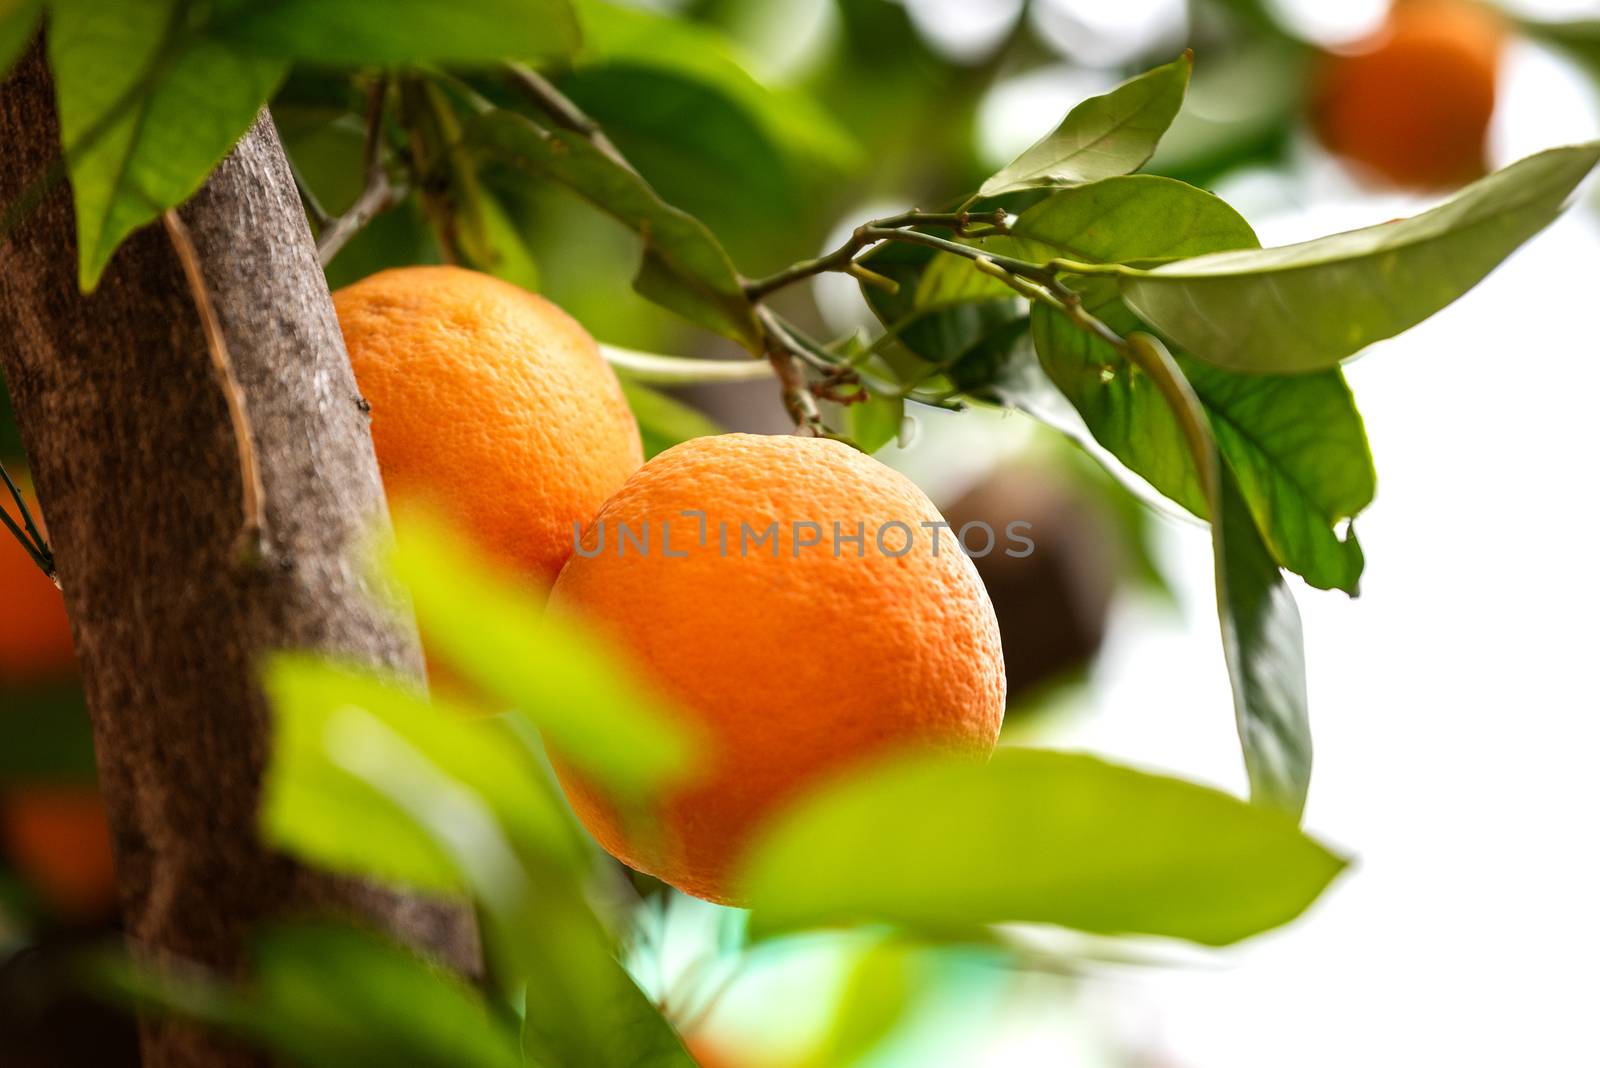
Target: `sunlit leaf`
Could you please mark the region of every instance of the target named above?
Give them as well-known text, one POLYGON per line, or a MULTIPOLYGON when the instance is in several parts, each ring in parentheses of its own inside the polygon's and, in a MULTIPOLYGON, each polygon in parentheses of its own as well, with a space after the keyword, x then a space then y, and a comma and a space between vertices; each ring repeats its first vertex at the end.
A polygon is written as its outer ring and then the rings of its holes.
POLYGON ((402 0, 276 0, 267 4, 250 0, 224 0, 215 31, 252 50, 289 59, 342 65, 428 62, 481 63, 518 59, 529 60, 569 56, 579 42, 579 29, 568 0, 402 0))
POLYGON ((892 1034, 908 1013, 925 982, 925 963, 920 948, 892 937, 872 942, 853 962, 828 1029, 819 1046, 801 1062, 803 1068, 846 1068, 865 1059, 892 1034))
MULTIPOLYGON (((1010 229, 1011 243, 1021 243, 1023 252, 1043 261, 1055 257, 1098 263, 1142 263, 1196 256, 1219 250, 1257 247, 1258 241, 1249 223, 1224 201, 1210 193, 1173 179, 1151 175, 1126 175, 1056 192, 1019 214, 1010 229)), ((1006 239, 976 242, 982 247, 1001 246, 1006 239)))
POLYGON ((1600 141, 1541 152, 1478 181, 1441 206, 1414 217, 1284 247, 1220 253, 1172 263, 1120 279, 1121 292, 1139 315, 1197 357, 1223 367, 1254 372, 1302 372, 1330 367, 1372 343, 1394 335, 1427 318, 1469 290, 1508 255, 1555 218, 1570 193, 1600 159, 1600 141))
POLYGON ((644 258, 634 286, 643 295, 701 325, 741 342, 754 353, 762 350, 761 333, 732 264, 724 250, 702 223, 662 201, 642 178, 601 151, 582 136, 567 130, 548 130, 514 112, 496 109, 477 116, 468 128, 468 143, 515 167, 565 185, 636 232, 644 243, 644 258))
POLYGON ((428 650, 464 680, 530 719, 563 757, 615 796, 638 797, 673 783, 691 770, 696 749, 687 719, 664 706, 661 698, 599 637, 569 617, 545 614, 539 597, 492 570, 440 524, 414 509, 399 509, 396 519, 397 538, 389 560, 394 573, 407 589, 428 650))
POLYGON ((420 791, 425 776, 447 784, 441 791, 469 790, 506 830, 515 847, 546 862, 575 868, 585 856, 558 798, 534 754, 503 720, 475 715, 444 702, 431 703, 395 685, 300 654, 283 654, 269 663, 264 680, 273 709, 273 755, 265 777, 262 807, 263 831, 272 843, 322 866, 424 888, 451 889, 464 883, 458 859, 438 844, 438 836, 381 785, 392 780, 413 782, 420 791), (390 756, 399 763, 388 772, 376 766, 390 756))
POLYGON ((182 18, 188 6, 177 0, 125 0, 111 5, 92 0, 55 0, 51 7, 48 49, 75 207, 82 289, 93 289, 116 247, 133 231, 190 197, 245 132, 288 69, 284 60, 249 54, 227 43, 190 33, 182 18))
POLYGON ((946 756, 908 760, 861 773, 823 788, 780 817, 751 857, 745 883, 756 926, 767 932, 862 920, 881 920, 941 930, 1012 921, 1052 923, 1097 933, 1161 935, 1211 945, 1233 943, 1296 918, 1344 867, 1342 860, 1300 832, 1286 815, 1191 783, 1109 764, 1085 755, 1002 747, 987 766, 946 756))
POLYGON ((1178 59, 1133 78, 1105 94, 1089 98, 1072 109, 1058 127, 981 185, 980 196, 992 196, 1033 187, 1074 185, 1130 173, 1147 161, 1181 106, 1192 63, 1188 53, 1178 59))
POLYGON ((904 399, 898 396, 884 396, 873 394, 844 408, 844 430, 851 441, 864 452, 873 453, 897 438, 904 420, 904 399))

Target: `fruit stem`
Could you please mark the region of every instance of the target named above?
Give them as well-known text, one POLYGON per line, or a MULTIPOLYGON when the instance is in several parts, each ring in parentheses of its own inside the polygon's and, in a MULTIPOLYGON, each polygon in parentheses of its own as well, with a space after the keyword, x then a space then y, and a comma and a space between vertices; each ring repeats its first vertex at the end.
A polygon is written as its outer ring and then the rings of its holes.
POLYGON ((673 385, 696 383, 721 383, 759 380, 773 377, 774 371, 769 362, 758 359, 716 360, 658 354, 601 344, 600 351, 607 362, 630 379, 644 384, 673 385))

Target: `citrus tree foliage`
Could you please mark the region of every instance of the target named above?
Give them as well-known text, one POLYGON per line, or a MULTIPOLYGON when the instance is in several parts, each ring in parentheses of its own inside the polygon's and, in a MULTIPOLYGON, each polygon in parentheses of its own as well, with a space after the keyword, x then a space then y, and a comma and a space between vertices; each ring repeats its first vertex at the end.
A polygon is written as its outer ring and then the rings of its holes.
MULTIPOLYGON (((210 0, 24 0, 0 5, 0 67, 20 56, 42 19, 61 119, 63 168, 38 177, 36 194, 66 176, 75 202, 82 288, 91 290, 126 236, 189 197, 271 99, 335 283, 389 263, 444 258, 538 287, 544 268, 523 238, 533 191, 557 190, 609 218, 637 245, 636 293, 767 363, 796 423, 874 449, 895 438, 907 407, 985 404, 1017 409, 1079 442, 1114 469, 1211 524, 1220 628, 1250 801, 1078 755, 1006 749, 985 769, 920 758, 862 774, 801 803, 752 856, 746 882, 757 937, 825 923, 885 922, 931 942, 992 938, 991 925, 1017 920, 1224 945, 1291 920, 1336 876, 1344 861, 1299 831, 1312 757, 1301 626, 1287 576, 1355 596, 1366 557, 1353 524, 1375 493, 1374 461, 1341 362, 1445 308, 1553 219, 1600 157, 1597 143, 1553 148, 1492 174, 1417 217, 1267 250, 1235 209, 1201 187, 1140 171, 1180 113, 1193 62, 1187 53, 1078 104, 1018 158, 953 201, 861 223, 840 247, 773 272, 772 245, 737 237, 741 213, 802 214, 836 175, 870 157, 812 98, 766 87, 708 27, 596 0, 210 0), (852 274, 878 331, 819 340, 775 310, 778 295, 827 271, 852 274)), ((618 961, 627 923, 590 893, 597 858, 551 786, 541 735, 620 796, 644 798, 691 773, 696 742, 603 645, 552 621, 425 522, 412 520, 390 558, 436 657, 504 711, 489 716, 292 653, 265 667, 278 718, 262 828, 278 847, 334 870, 472 898, 481 911, 498 990, 485 998, 366 935, 298 927, 262 933, 255 982, 241 990, 118 970, 109 977, 124 994, 233 1028, 305 1064, 437 1063, 691 1065, 671 1026, 618 961), (335 974, 339 991, 393 991, 329 1013, 335 974), (524 1006, 519 1034, 503 1006, 513 992, 524 1006)), ((648 386, 649 374, 627 383, 652 450, 716 427, 648 386)), ((1529 27, 1589 60, 1593 27, 1529 27)), ((888 108, 906 88, 885 66, 872 86, 888 108)), ((658 382, 696 377, 678 358, 658 382)))

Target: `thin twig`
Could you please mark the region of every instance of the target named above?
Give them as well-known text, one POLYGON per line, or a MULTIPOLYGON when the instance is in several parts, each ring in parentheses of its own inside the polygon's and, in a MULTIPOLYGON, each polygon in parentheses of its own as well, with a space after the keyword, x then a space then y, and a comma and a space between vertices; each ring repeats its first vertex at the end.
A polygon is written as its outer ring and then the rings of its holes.
POLYGON ((317 247, 319 261, 325 268, 346 244, 378 214, 393 207, 405 198, 407 190, 403 184, 396 184, 389 179, 383 156, 384 131, 383 124, 388 87, 388 76, 381 76, 369 92, 363 159, 366 186, 351 207, 337 217, 329 220, 320 235, 317 247))
POLYGON ((549 81, 533 69, 517 62, 506 65, 509 83, 560 126, 578 133, 614 162, 634 173, 638 173, 606 135, 598 123, 587 115, 549 81))
POLYGON ((757 301, 774 292, 804 279, 829 271, 848 271, 854 274, 860 266, 854 263, 856 255, 869 246, 898 233, 915 233, 904 228, 919 226, 934 226, 966 233, 975 223, 986 226, 991 234, 1004 233, 1010 218, 1004 211, 971 215, 960 213, 931 213, 913 210, 869 222, 857 227, 840 247, 820 257, 798 262, 770 276, 745 282, 744 293, 749 300, 757 301))
POLYGON ((0 474, 19 510, 23 526, 19 527, 4 507, 0 505, 0 518, 40 569, 59 589, 60 581, 56 572, 53 554, 44 536, 34 520, 28 503, 2 463, 0 463, 0 474))
POLYGON ((242 524, 240 534, 240 543, 246 560, 259 558, 266 537, 263 509, 264 490, 242 389, 235 373, 222 329, 205 282, 198 254, 186 225, 174 209, 168 209, 162 216, 164 225, 184 271, 194 305, 201 321, 214 373, 226 403, 235 441, 241 485, 242 524))

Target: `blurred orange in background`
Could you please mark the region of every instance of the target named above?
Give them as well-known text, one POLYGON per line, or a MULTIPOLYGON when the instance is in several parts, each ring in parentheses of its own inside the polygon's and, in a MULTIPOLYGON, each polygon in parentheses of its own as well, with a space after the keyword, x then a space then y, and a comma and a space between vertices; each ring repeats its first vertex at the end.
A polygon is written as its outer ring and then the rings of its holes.
POLYGON ((1394 185, 1420 189, 1451 188, 1485 173, 1485 142, 1496 99, 1499 65, 1507 30, 1495 12, 1467 0, 1400 0, 1379 32, 1347 53, 1329 55, 1317 76, 1313 97, 1313 124, 1326 147, 1394 185))
POLYGON ((0 842, 5 854, 50 911, 62 920, 86 922, 103 918, 115 905, 116 883, 111 841, 102 800, 96 788, 84 784, 38 784, 13 787, 0 796, 0 842))

